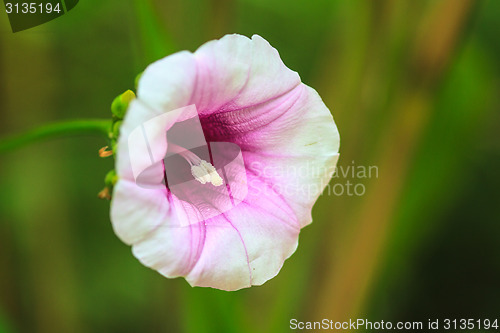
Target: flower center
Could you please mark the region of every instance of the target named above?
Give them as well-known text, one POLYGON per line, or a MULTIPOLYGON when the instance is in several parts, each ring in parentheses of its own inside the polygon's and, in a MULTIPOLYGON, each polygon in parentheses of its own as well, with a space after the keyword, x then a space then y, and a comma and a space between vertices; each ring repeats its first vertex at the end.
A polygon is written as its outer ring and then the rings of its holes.
POLYGON ((182 147, 172 143, 168 143, 169 150, 180 155, 188 162, 191 167, 191 173, 196 180, 202 184, 210 183, 215 186, 220 186, 223 184, 223 180, 217 172, 214 166, 210 163, 202 159, 192 152, 182 147))

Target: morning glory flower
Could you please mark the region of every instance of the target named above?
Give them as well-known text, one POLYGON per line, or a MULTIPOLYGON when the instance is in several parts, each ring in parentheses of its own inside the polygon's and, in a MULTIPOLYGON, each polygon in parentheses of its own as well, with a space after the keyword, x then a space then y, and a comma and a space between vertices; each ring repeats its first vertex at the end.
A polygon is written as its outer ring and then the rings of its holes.
POLYGON ((260 36, 246 37, 234 34, 206 43, 193 53, 182 51, 155 62, 146 68, 138 83, 137 98, 131 102, 121 126, 117 149, 117 181, 113 191, 111 213, 112 225, 119 238, 132 247, 133 254, 144 264, 169 278, 184 277, 193 286, 211 287, 226 290, 235 290, 261 284, 277 275, 284 261, 296 251, 300 229, 312 222, 312 207, 331 178, 338 157, 339 135, 331 114, 315 90, 302 83, 298 74, 284 65, 276 49, 260 36))

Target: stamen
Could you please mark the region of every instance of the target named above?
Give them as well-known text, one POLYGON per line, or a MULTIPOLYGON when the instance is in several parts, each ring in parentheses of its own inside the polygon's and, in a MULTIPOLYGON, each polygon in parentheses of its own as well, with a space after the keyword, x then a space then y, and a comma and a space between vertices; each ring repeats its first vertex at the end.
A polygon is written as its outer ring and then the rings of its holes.
POLYGON ((222 178, 220 176, 217 172, 213 165, 209 163, 204 160, 201 160, 201 164, 200 165, 208 171, 208 175, 210 176, 210 180, 213 186, 221 186, 223 182, 222 178))
POLYGON ((168 143, 168 150, 174 153, 181 155, 191 166, 200 164, 201 160, 197 155, 190 151, 182 147, 172 143, 168 143))
POLYGON ((211 177, 210 176, 203 167, 197 165, 193 165, 192 167, 191 165, 191 172, 194 178, 201 183, 204 184, 211 181, 211 177))
POLYGON ((169 150, 180 155, 190 164, 191 168, 191 173, 196 180, 202 184, 210 183, 215 186, 220 186, 223 184, 223 180, 217 172, 214 166, 210 163, 200 158, 192 152, 184 148, 174 144, 170 143, 168 144, 169 150))

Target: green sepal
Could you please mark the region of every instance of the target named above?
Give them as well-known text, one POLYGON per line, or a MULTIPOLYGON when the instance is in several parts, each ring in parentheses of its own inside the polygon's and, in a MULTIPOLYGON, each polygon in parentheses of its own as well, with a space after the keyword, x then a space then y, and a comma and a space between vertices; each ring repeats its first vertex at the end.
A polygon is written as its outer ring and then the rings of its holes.
POLYGON ((112 170, 108 172, 105 177, 105 185, 111 188, 115 185, 118 179, 118 177, 115 170, 112 170))
POLYGON ((123 119, 130 103, 132 100, 136 98, 135 93, 130 90, 125 91, 125 92, 114 99, 111 106, 111 110, 114 116, 118 119, 123 119))
POLYGON ((122 121, 120 120, 118 121, 116 121, 113 125, 112 134, 112 138, 117 139, 119 136, 120 128, 122 124, 122 121))
POLYGON ((134 82, 135 84, 135 89, 137 90, 139 82, 140 79, 143 73, 142 71, 141 73, 139 73, 136 77, 134 82))

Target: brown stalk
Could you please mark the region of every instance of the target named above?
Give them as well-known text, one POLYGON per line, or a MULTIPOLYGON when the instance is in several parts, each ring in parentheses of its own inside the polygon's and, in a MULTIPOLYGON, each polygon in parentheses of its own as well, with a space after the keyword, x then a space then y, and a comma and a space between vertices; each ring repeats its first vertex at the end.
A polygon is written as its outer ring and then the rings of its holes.
POLYGON ((390 230, 394 212, 423 131, 431 114, 433 92, 456 48, 458 38, 471 10, 472 1, 464 0, 447 0, 433 3, 428 16, 421 22, 414 45, 414 51, 409 66, 409 77, 398 97, 391 105, 394 116, 388 129, 382 136, 376 149, 377 163, 381 175, 367 186, 367 194, 355 211, 342 215, 351 217, 348 221, 342 221, 353 226, 351 230, 343 235, 343 248, 339 248, 336 242, 327 250, 333 258, 327 264, 327 269, 319 289, 319 298, 313 314, 315 318, 329 318, 335 320, 345 320, 359 315, 377 275, 377 270, 382 262, 381 256, 390 230))

